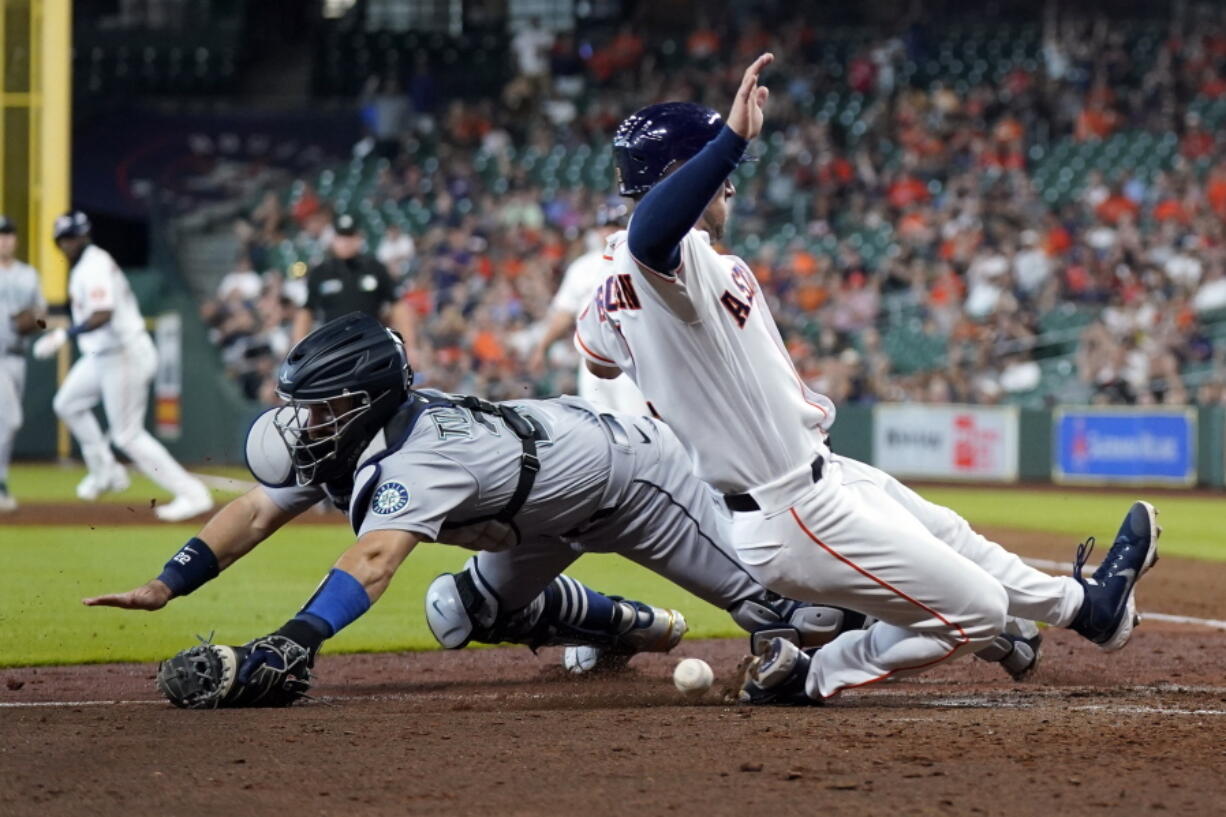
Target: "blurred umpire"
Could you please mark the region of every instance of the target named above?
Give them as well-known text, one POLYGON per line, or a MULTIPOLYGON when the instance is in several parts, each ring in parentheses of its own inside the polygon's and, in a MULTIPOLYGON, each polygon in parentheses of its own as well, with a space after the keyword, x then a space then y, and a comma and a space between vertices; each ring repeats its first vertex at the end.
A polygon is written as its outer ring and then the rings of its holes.
POLYGON ((47 308, 41 292, 38 274, 33 268, 15 259, 17 240, 15 224, 5 216, 0 215, 0 514, 15 511, 18 505, 9 492, 7 481, 14 439, 22 423, 22 396, 26 372, 25 350, 27 336, 39 329, 39 320, 47 308))
POLYGON ((337 217, 334 223, 335 236, 332 240, 329 257, 308 272, 306 302, 298 311, 293 325, 293 342, 300 340, 316 326, 356 311, 373 316, 401 334, 410 353, 415 347, 409 307, 399 300, 395 285, 386 268, 371 254, 364 251, 364 239, 352 215, 344 214, 337 217))

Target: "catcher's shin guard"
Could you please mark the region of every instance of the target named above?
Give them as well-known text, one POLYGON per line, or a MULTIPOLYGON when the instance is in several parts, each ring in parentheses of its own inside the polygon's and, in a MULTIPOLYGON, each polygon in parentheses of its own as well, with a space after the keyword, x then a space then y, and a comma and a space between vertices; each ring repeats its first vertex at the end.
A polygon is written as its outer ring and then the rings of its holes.
POLYGON ((688 625, 680 611, 654 607, 636 601, 617 599, 618 603, 623 609, 623 621, 629 622, 630 627, 614 636, 611 642, 602 635, 587 636, 589 642, 568 646, 563 654, 563 666, 567 671, 575 674, 616 671, 624 669, 633 655, 642 652, 668 652, 677 645, 688 629, 688 625))
POLYGON ((644 651, 666 652, 678 643, 687 629, 684 617, 677 611, 654 607, 635 601, 602 594, 567 576, 559 576, 540 594, 527 605, 515 611, 500 611, 496 594, 470 569, 458 573, 440 575, 428 588, 426 599, 427 620, 432 632, 441 645, 450 649, 460 648, 472 641, 487 643, 520 643, 531 647, 575 645, 595 646, 627 655, 644 651))
POLYGON ((862 614, 842 608, 818 605, 786 598, 770 591, 764 591, 761 596, 742 600, 728 610, 736 623, 750 634, 750 651, 755 655, 763 655, 773 638, 783 638, 806 650, 825 645, 843 632, 862 629, 872 623, 873 619, 862 614))

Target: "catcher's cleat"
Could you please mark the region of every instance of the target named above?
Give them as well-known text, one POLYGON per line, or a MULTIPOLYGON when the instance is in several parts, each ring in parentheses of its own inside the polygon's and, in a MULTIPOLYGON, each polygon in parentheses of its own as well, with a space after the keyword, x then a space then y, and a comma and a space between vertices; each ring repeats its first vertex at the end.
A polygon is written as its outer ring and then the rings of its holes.
POLYGON ((563 666, 570 673, 578 675, 583 674, 604 674, 621 672, 627 669, 629 661, 634 653, 593 645, 566 646, 563 655, 563 666))
POLYGON ((563 665, 567 671, 576 674, 615 672, 625 669, 631 657, 640 652, 669 652, 678 644, 688 629, 687 621, 679 611, 654 607, 637 601, 613 597, 622 610, 623 620, 629 623, 629 628, 618 634, 613 644, 600 645, 590 644, 568 646, 563 652, 563 665))
POLYGON ((1157 512, 1151 504, 1138 500, 1129 510, 1106 557, 1089 579, 1082 578, 1082 570, 1093 549, 1094 539, 1090 538, 1078 548, 1073 577, 1084 587, 1085 599, 1070 628, 1108 652, 1119 650, 1127 644, 1139 619, 1135 603, 1135 584, 1158 561, 1157 545, 1161 530, 1156 521, 1157 512))
POLYGON ((618 641, 635 652, 668 652, 678 644, 688 629, 688 625, 683 615, 678 611, 670 609, 654 607, 641 602, 613 597, 628 615, 626 619, 632 622, 630 627, 619 635, 618 641))
POLYGON ((743 680, 739 694, 739 702, 754 705, 781 705, 785 706, 822 705, 822 700, 809 697, 804 689, 812 657, 787 639, 779 637, 772 640, 764 655, 750 657, 742 665, 743 680))
POLYGON ((1014 681, 1021 682, 1028 680, 1037 669, 1041 658, 1042 635, 1037 632, 1029 638, 1004 632, 995 638, 992 643, 976 652, 975 655, 982 660, 999 663, 1014 681))

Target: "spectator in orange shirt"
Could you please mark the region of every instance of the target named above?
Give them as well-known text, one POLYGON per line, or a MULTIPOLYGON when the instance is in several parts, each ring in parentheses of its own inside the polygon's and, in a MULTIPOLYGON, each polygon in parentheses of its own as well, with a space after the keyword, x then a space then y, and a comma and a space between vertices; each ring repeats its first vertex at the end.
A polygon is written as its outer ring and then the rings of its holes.
POLYGON ((705 16, 700 16, 696 30, 692 32, 687 39, 686 46, 687 53, 690 58, 701 62, 709 60, 717 55, 721 44, 719 34, 710 26, 709 22, 705 16))
POLYGON ((291 214, 300 227, 304 225, 309 218, 320 211, 322 206, 321 200, 316 193, 313 185, 309 182, 305 182, 301 193, 291 210, 291 214))
POLYGON ((1099 218, 1110 224, 1116 224, 1126 216, 1135 218, 1139 210, 1138 205, 1130 199, 1123 195, 1117 185, 1112 190, 1111 194, 1097 207, 1095 211, 1099 218))
POLYGON ((1207 156, 1212 152, 1214 145, 1214 139, 1213 135, 1201 127, 1199 116, 1190 112, 1185 118, 1187 128, 1180 142, 1180 152, 1186 158, 1193 161, 1207 156))
POLYGON ((1047 229, 1043 244, 1048 256, 1055 257, 1067 252, 1072 246, 1072 238, 1067 230, 1054 215, 1048 215, 1047 229))
POLYGON ((1206 186, 1206 197, 1213 211, 1226 220, 1226 166, 1220 165, 1212 171, 1206 186))
POLYGON ((478 330, 473 336, 471 344, 471 350, 478 363, 497 365, 504 361, 506 357, 505 350, 498 335, 494 330, 488 328, 478 330))
POLYGON ((889 202, 895 209, 902 209, 913 203, 927 201, 929 193, 926 185, 916 177, 907 174, 900 177, 889 186, 887 196, 889 202))
POLYGON ((1118 119, 1113 110, 1092 102, 1084 108, 1078 116, 1076 124, 1076 138, 1080 141, 1090 141, 1106 139, 1113 133, 1118 123, 1118 119))
POLYGON ((1206 98, 1215 100, 1226 94, 1226 79, 1219 75, 1215 68, 1209 67, 1202 72, 1201 82, 1199 93, 1206 98))
POLYGON ((1190 221, 1190 216, 1180 200, 1172 197, 1160 201, 1153 209, 1152 216, 1157 222, 1171 221, 1186 224, 1190 221))
POLYGON ((817 258, 805 249, 801 241, 797 240, 792 243, 790 256, 788 262, 792 272, 797 278, 809 278, 817 273, 819 266, 817 258))

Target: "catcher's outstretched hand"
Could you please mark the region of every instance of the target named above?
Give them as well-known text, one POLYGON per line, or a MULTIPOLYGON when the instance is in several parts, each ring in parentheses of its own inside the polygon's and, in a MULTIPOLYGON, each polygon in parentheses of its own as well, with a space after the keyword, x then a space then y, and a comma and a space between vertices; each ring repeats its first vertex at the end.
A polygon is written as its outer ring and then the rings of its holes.
POLYGON ((763 109, 769 96, 768 88, 758 86, 759 76, 774 60, 774 55, 768 52, 761 55, 746 69, 727 120, 727 126, 744 139, 751 140, 757 137, 762 129, 764 117, 763 109))
POLYGON ((172 592, 168 586, 158 579, 154 579, 143 585, 125 593, 110 594, 82 599, 82 603, 87 606, 108 606, 126 609, 144 610, 151 611, 160 609, 165 606, 172 596, 172 592))

